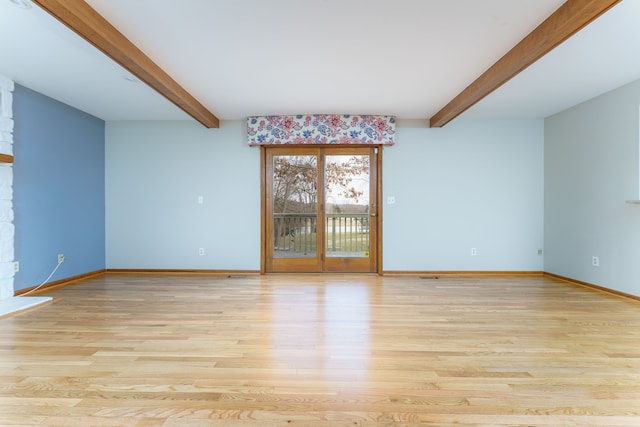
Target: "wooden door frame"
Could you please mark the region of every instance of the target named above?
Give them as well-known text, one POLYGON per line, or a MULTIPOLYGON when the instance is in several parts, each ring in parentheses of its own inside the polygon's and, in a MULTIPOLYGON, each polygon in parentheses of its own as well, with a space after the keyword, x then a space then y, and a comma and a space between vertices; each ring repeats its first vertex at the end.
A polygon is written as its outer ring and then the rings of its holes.
MULTIPOLYGON (((267 151, 269 148, 274 149, 283 148, 280 146, 266 146, 260 146, 260 201, 261 217, 260 221, 261 225, 260 248, 260 274, 267 274, 267 209, 266 186, 267 182, 266 175, 267 166, 266 168, 267 151)), ((375 237, 376 247, 375 266, 374 273, 382 276, 382 259, 383 217, 382 182, 382 168, 383 146, 379 145, 375 147, 377 150, 375 157, 376 165, 376 195, 378 208, 377 215, 371 219, 375 218, 376 224, 376 232, 375 237)), ((350 145, 323 145, 318 148, 328 147, 354 147, 350 145)), ((296 145, 290 145, 285 148, 291 149, 295 149, 296 145)))

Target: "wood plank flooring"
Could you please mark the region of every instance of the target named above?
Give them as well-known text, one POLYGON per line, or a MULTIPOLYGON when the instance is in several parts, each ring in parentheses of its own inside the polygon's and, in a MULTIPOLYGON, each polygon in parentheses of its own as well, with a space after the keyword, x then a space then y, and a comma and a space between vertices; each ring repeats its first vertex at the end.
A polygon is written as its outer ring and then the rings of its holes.
POLYGON ((120 426, 153 427, 251 426, 523 426, 640 426, 640 303, 541 277, 494 277, 427 280, 418 278, 365 275, 282 275, 235 277, 109 274, 41 294, 55 297, 52 303, 0 321, 0 426, 120 426))

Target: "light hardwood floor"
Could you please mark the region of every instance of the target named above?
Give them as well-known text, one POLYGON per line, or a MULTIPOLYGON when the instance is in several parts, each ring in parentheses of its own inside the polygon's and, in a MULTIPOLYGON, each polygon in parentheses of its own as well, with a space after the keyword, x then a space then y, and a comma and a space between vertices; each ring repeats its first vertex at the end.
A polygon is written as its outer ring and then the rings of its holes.
POLYGON ((0 321, 0 426, 129 426, 152 427, 248 426, 460 426, 640 426, 640 303, 541 277, 494 277, 428 280, 419 278, 366 275, 287 275, 228 277, 110 274, 41 294, 54 296, 54 302, 0 321))

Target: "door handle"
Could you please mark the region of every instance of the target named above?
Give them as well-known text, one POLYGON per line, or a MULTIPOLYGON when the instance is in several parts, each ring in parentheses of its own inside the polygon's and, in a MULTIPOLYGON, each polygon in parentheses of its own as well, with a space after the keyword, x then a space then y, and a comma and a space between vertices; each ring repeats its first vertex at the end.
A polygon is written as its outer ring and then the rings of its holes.
POLYGON ((377 213, 371 213, 370 216, 372 217, 376 217, 377 215, 377 213))

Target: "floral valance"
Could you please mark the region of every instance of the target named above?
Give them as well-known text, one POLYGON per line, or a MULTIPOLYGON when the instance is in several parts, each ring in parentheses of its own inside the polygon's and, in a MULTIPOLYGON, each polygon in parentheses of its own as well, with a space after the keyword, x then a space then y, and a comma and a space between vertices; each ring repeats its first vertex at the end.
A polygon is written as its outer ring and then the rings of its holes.
POLYGON ((363 115, 297 115, 293 116, 257 116, 247 118, 248 145, 307 144, 374 144, 393 145, 395 133, 395 117, 391 116, 363 115))

